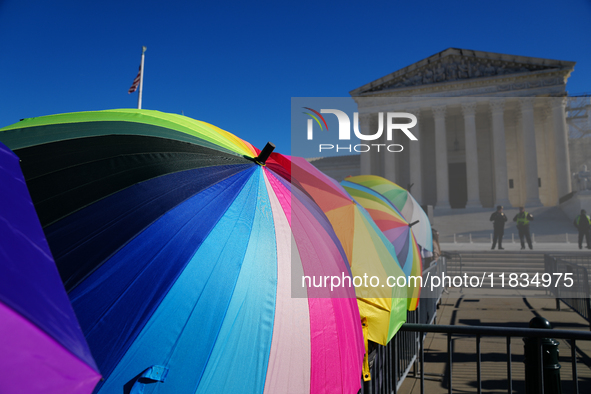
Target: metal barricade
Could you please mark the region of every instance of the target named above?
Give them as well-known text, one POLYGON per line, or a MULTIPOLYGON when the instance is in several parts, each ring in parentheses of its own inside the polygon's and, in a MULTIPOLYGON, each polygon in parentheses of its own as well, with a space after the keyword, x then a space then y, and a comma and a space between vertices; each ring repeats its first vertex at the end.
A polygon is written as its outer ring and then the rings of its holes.
POLYGON ((463 265, 462 254, 455 252, 442 252, 443 262, 444 266, 443 272, 449 275, 459 276, 463 276, 464 267, 463 265))
POLYGON ((551 256, 553 257, 562 259, 564 261, 577 264, 584 267, 588 270, 591 269, 591 254, 585 253, 552 253, 551 256))
MULTIPOLYGON (((434 324, 436 316, 437 305, 441 297, 442 291, 441 287, 432 288, 428 286, 421 288, 420 302, 418 307, 419 313, 419 324, 434 324)), ((437 261, 433 262, 433 264, 425 270, 423 272, 422 278, 424 283, 426 283, 428 277, 440 275, 441 271, 441 266, 438 261, 446 258, 441 258, 437 261)))
MULTIPOLYGON (((400 386, 406 377, 414 367, 416 372, 416 364, 418 355, 420 338, 418 333, 414 332, 405 332, 399 331, 389 343, 386 347, 370 342, 370 347, 368 359, 372 379, 369 381, 361 381, 362 385, 361 394, 384 394, 397 393, 400 386)), ((418 323, 418 311, 409 311, 407 314, 407 322, 414 324, 418 323)))
MULTIPOLYGON (((412 371, 416 377, 421 337, 418 332, 404 331, 399 331, 386 347, 370 342, 370 347, 368 359, 372 379, 366 382, 362 380, 361 394, 376 394, 397 393, 400 386, 408 374, 412 371)), ((436 288, 422 287, 421 294, 417 310, 407 312, 407 324, 435 324, 437 312, 437 306, 445 289, 441 287, 436 288)), ((442 256, 431 263, 429 267, 424 267, 422 276, 424 282, 428 276, 439 275, 447 270, 447 257, 442 256)))
MULTIPOLYGON (((481 367, 482 359, 480 342, 482 337, 487 336, 506 337, 507 385, 506 389, 509 394, 513 393, 513 385, 511 347, 511 338, 532 338, 537 339, 537 345, 540 355, 542 354, 543 339, 549 336, 560 339, 569 339, 571 348, 572 378, 575 393, 579 394, 576 351, 577 347, 576 342, 580 340, 591 341, 591 333, 578 331, 560 330, 553 330, 549 333, 547 329, 478 326, 425 325, 408 323, 401 326, 401 331, 418 332, 421 339, 419 355, 420 372, 420 393, 424 394, 424 381, 425 377, 424 370, 424 333, 441 333, 447 335, 447 359, 448 367, 447 382, 448 392, 452 394, 453 384, 453 357, 452 336, 475 336, 477 361, 477 392, 482 393, 482 384, 481 367)), ((540 362, 537 367, 539 371, 537 377, 540 383, 540 393, 544 394, 544 364, 540 362)))
MULTIPOLYGON (((417 311, 407 312, 407 321, 387 346, 372 344, 369 358, 372 381, 362 382, 361 394, 383 394, 397 393, 405 377, 412 371, 414 376, 420 375, 421 383, 421 393, 424 393, 424 381, 426 373, 424 373, 424 340, 427 333, 443 333, 447 335, 448 350, 447 359, 449 366, 447 380, 448 391, 452 392, 452 375, 453 353, 451 345, 452 337, 456 335, 465 336, 474 336, 476 341, 477 365, 477 390, 482 393, 481 366, 481 338, 485 336, 500 336, 506 338, 507 392, 513 393, 512 381, 511 339, 516 337, 536 339, 538 348, 542 350, 542 339, 549 335, 556 338, 569 340, 571 347, 572 379, 576 393, 579 393, 576 356, 577 340, 591 340, 591 333, 561 330, 554 330, 549 334, 546 330, 503 327, 493 327, 447 326, 435 325, 437 306, 445 289, 424 287, 421 292, 421 297, 417 311)), ((544 258, 545 272, 552 275, 569 273, 574 285, 569 288, 561 287, 548 288, 556 297, 564 302, 589 321, 591 313, 587 270, 584 266, 545 254, 544 258)), ((462 255, 456 254, 444 254, 423 271, 423 281, 428 275, 439 275, 443 272, 458 275, 463 272, 462 255)), ((544 374, 543 367, 540 362, 538 377, 543 388, 544 374)), ((577 257, 579 262, 585 262, 587 257, 577 257)), ((588 259, 591 267, 591 258, 588 259)))
POLYGON ((588 272, 587 268, 581 265, 566 260, 566 258, 572 258, 582 262, 584 260, 578 256, 564 255, 556 256, 545 254, 544 258, 545 272, 553 275, 563 275, 568 274, 572 281, 572 286, 567 286, 563 285, 550 287, 551 293, 555 296, 557 301, 556 306, 560 310, 560 301, 562 301, 590 323, 591 329, 591 309, 590 290, 588 272))

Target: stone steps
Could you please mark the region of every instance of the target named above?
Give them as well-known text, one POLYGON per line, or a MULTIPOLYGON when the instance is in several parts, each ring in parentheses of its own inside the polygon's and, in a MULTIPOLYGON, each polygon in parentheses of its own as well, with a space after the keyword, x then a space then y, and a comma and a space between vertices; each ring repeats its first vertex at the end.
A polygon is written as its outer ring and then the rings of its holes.
MULTIPOLYGON (((495 283, 500 283, 500 275, 505 274, 505 281, 507 286, 511 274, 526 274, 529 278, 533 278, 537 273, 539 281, 541 279, 540 275, 544 273, 544 254, 532 252, 518 252, 493 251, 489 252, 474 252, 462 253, 462 263, 461 268, 458 256, 454 254, 452 258, 448 263, 447 275, 463 276, 467 275, 468 277, 475 276, 482 278, 483 274, 487 277, 492 273, 495 283)), ((540 290, 539 286, 531 285, 526 287, 518 287, 523 290, 540 290)), ((484 279, 487 284, 489 279, 484 279)))

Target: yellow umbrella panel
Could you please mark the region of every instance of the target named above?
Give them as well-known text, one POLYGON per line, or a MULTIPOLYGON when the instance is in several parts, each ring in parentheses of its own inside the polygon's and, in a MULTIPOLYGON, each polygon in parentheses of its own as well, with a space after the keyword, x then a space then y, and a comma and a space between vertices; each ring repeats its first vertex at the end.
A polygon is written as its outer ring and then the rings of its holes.
POLYGON ((410 228, 414 225, 408 222, 390 201, 373 190, 361 185, 346 180, 340 183, 350 195, 365 208, 383 234, 394 247, 397 259, 403 270, 407 278, 407 284, 408 310, 415 310, 418 304, 420 293, 420 278, 422 274, 422 261, 420 251, 413 233, 410 228))
POLYGON ((394 248, 365 209, 360 205, 334 180, 317 169, 303 158, 292 157, 290 170, 293 184, 301 188, 310 195, 326 215, 342 245, 350 265, 359 306, 361 319, 365 319, 366 339, 385 346, 406 320, 407 300, 407 288, 398 286, 404 282, 396 279, 406 277, 397 259, 394 248))

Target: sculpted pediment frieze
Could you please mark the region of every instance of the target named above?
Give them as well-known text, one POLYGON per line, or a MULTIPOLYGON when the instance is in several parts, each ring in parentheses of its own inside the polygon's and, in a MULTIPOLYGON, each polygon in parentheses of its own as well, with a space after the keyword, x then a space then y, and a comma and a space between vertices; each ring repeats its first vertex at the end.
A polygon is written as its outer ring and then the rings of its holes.
POLYGON ((543 64, 512 62, 500 59, 494 59, 453 55, 449 55, 423 65, 419 62, 414 67, 410 66, 357 90, 358 94, 394 89, 456 81, 470 80, 474 79, 528 73, 545 70, 559 69, 563 68, 561 64, 543 64))

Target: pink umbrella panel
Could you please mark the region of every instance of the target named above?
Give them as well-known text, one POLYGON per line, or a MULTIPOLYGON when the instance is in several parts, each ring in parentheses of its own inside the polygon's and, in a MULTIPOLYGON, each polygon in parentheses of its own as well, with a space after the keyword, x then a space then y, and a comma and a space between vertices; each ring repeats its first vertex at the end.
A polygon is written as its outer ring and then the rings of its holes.
POLYGON ((86 340, 105 380, 98 383, 96 393, 122 392, 127 388, 173 394, 223 392, 274 393, 356 393, 360 387, 364 345, 354 288, 315 287, 301 277, 351 277, 347 258, 327 219, 313 201, 268 167, 250 144, 210 124, 182 116, 154 111, 126 109, 55 115, 26 120, 0 131, 0 138, 12 144, 26 166, 25 175, 46 236, 86 340))

